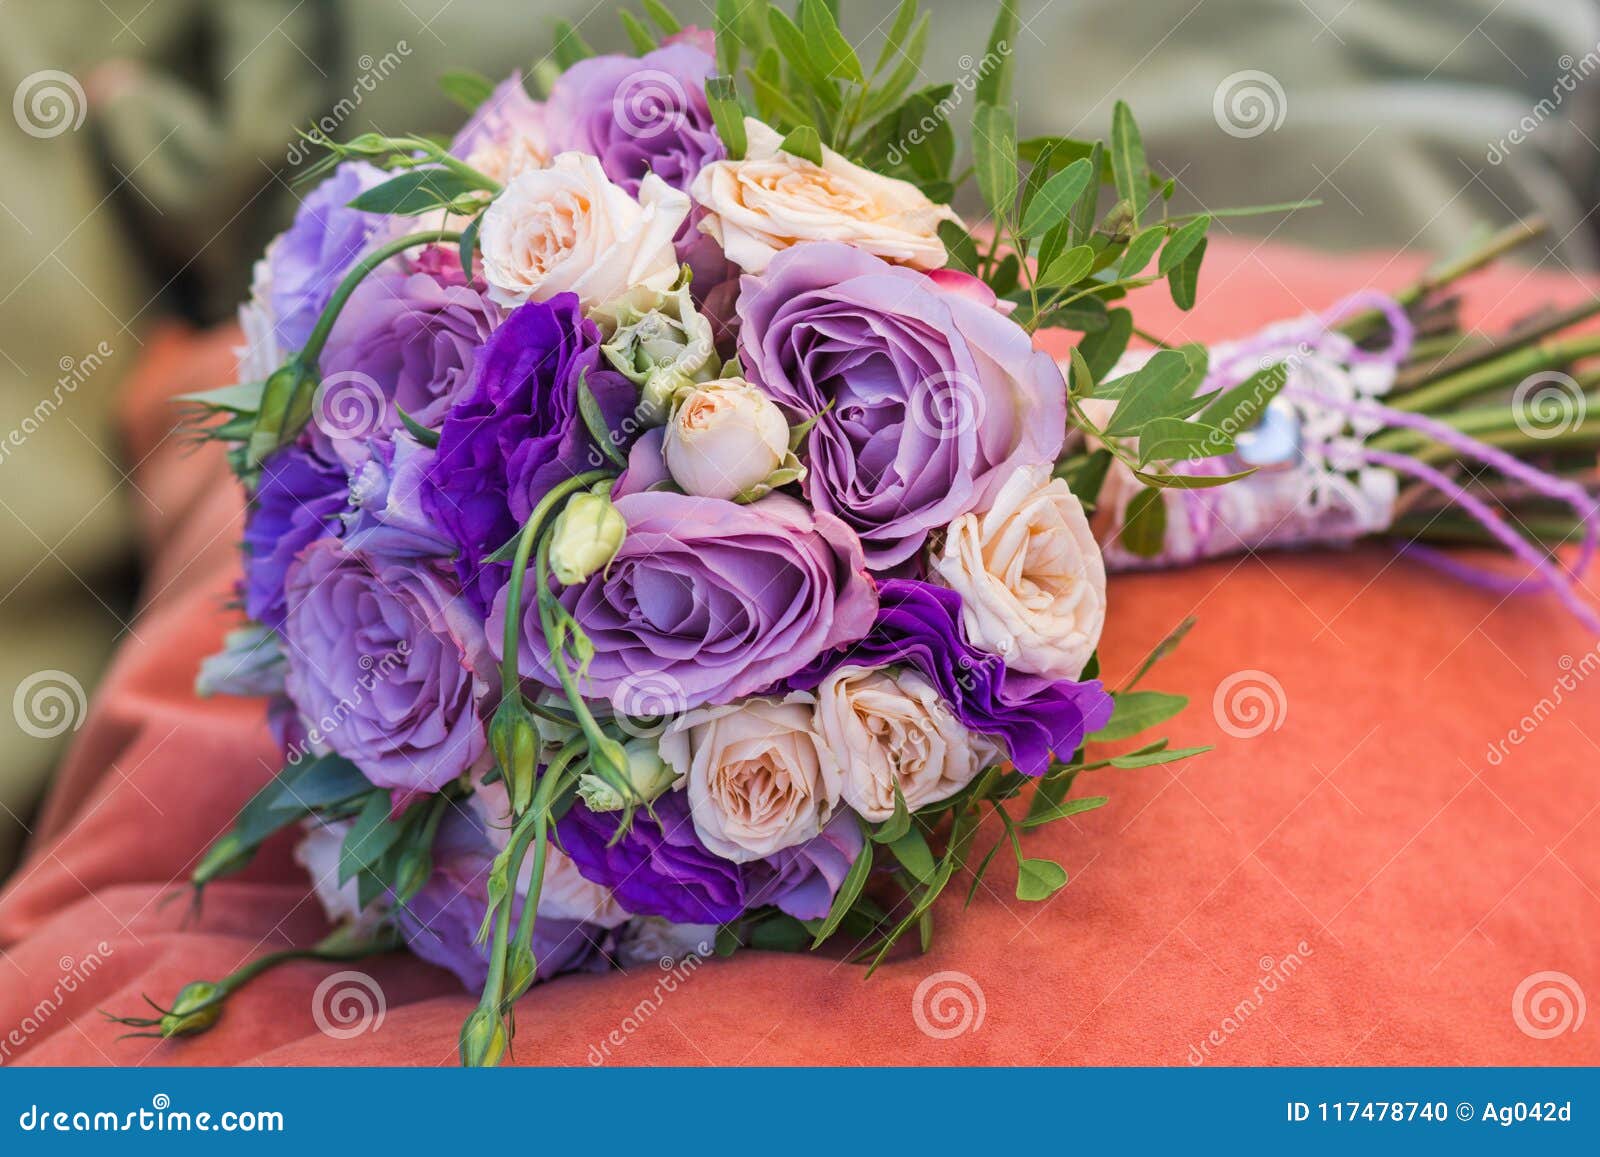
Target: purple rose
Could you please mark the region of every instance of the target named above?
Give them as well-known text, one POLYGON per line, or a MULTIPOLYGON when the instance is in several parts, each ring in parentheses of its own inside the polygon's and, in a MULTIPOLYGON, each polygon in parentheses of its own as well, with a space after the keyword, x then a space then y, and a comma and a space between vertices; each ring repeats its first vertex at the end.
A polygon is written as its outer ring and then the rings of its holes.
POLYGON ((536 167, 548 157, 545 107, 528 95, 520 72, 513 72, 507 79, 498 84, 457 133, 451 144, 451 154, 471 163, 493 179, 503 183, 526 167, 536 167))
POLYGON ((350 510, 345 511, 343 540, 347 550, 384 558, 448 558, 455 550, 453 543, 438 532, 422 508, 422 488, 435 452, 417 442, 409 433, 399 432, 390 437, 370 439, 368 457, 352 474, 349 489, 350 510))
MULTIPOLYGON (((425 960, 452 971, 472 993, 481 992, 488 973, 488 945, 477 943, 477 934, 488 906, 488 878, 495 851, 474 813, 452 807, 442 821, 433 849, 434 871, 422 888, 402 907, 395 908, 396 921, 411 950, 425 960)), ((537 964, 536 978, 543 980, 565 972, 581 970, 596 971, 606 969, 610 934, 599 925, 539 916, 534 927, 533 947, 537 964)))
POLYGON ((436 428, 465 389, 477 354, 501 320, 501 310, 465 282, 458 267, 452 277, 422 272, 375 274, 362 282, 342 309, 319 362, 323 378, 311 427, 313 437, 341 443, 402 428, 401 410, 422 427, 436 428))
MULTIPOLYGON (((593 644, 595 652, 583 684, 585 695, 610 700, 617 711, 632 715, 651 715, 732 701, 796 672, 823 651, 863 635, 872 624, 877 602, 856 537, 839 519, 811 511, 795 499, 777 493, 749 506, 666 491, 632 493, 614 502, 628 530, 610 566, 581 583, 561 589, 560 597, 593 644)), ((526 598, 519 666, 524 676, 558 688, 533 598, 526 598)), ((491 645, 502 635, 505 591, 500 592, 490 619, 491 645)))
POLYGON ((560 844, 584 878, 611 889, 618 903, 631 914, 660 916, 676 923, 711 924, 732 920, 745 909, 745 888, 740 866, 713 854, 699 841, 684 793, 670 790, 653 801, 654 818, 644 810, 636 811, 627 835, 613 844, 621 812, 592 813, 582 802, 574 803, 557 825, 560 844))
POLYGON ((814 920, 826 917, 840 886, 864 846, 864 836, 854 813, 842 809, 817 836, 799 845, 783 849, 764 859, 744 865, 748 907, 773 905, 798 920, 814 920))
POLYGON ((285 577, 297 553, 316 540, 340 533, 341 515, 348 507, 349 476, 345 466, 301 441, 279 450, 263 461, 259 484, 247 514, 243 538, 245 549, 243 592, 245 608, 251 618, 275 629, 281 628, 285 615, 285 577))
POLYGON ((1000 657, 970 645, 963 632, 960 595, 950 589, 914 580, 890 579, 880 583, 878 617, 867 636, 820 658, 782 684, 784 690, 812 690, 840 664, 875 667, 901 663, 917 668, 970 731, 1000 738, 1020 773, 1040 776, 1048 769, 1051 752, 1067 757, 1081 745, 1085 736, 1108 723, 1114 703, 1099 681, 1054 680, 1009 669, 1000 657))
POLYGON ((608 178, 636 196, 643 177, 650 172, 684 193, 701 167, 724 156, 704 90, 705 80, 716 71, 714 57, 693 44, 679 43, 655 50, 639 58, 616 55, 594 56, 571 65, 553 86, 548 105, 553 152, 576 150, 597 156, 608 178))
POLYGON ((923 546, 929 532, 980 506, 1017 466, 1055 461, 1066 429, 1066 392, 1062 375, 1048 354, 1034 350, 1029 334, 996 310, 915 270, 895 266, 841 243, 806 243, 779 252, 762 276, 741 279, 739 351, 748 378, 766 390, 795 420, 817 418, 806 441, 806 495, 818 510, 835 514, 857 530, 874 570, 905 562, 923 546))
POLYGON ((288 613, 284 627, 289 663, 286 687, 315 742, 351 760, 375 785, 410 792, 435 792, 472 766, 485 749, 485 733, 475 707, 486 686, 473 671, 485 669, 481 623, 456 594, 445 576, 413 561, 382 562, 346 552, 335 540, 322 540, 302 552, 287 581, 288 613))
POLYGON ((582 316, 576 295, 560 294, 547 301, 528 303, 512 311, 476 355, 471 381, 445 419, 422 493, 423 508, 436 528, 457 547, 455 565, 464 593, 479 611, 486 611, 510 566, 484 562, 516 533, 542 496, 559 481, 607 463, 593 444, 578 410, 578 384, 584 378, 607 414, 617 416, 617 427, 637 404, 638 389, 616 372, 600 370, 599 330, 582 316))
POLYGON ((268 246, 259 275, 279 348, 287 350, 301 349, 337 285, 380 230, 387 229, 389 218, 348 208, 348 203, 363 192, 389 179, 392 175, 364 162, 352 161, 342 163, 302 201, 291 226, 268 246))

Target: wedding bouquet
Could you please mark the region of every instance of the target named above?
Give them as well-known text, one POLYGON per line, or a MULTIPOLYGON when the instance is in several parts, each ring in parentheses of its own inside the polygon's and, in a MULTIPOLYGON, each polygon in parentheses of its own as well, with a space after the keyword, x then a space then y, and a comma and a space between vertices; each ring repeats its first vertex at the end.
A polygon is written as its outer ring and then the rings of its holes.
MULTIPOLYGON (((1248 467, 1253 474, 1226 489, 1152 491, 1103 447, 1080 442, 1075 467, 1102 479, 1099 491, 1079 493, 1096 510, 1094 524, 1110 570, 1173 566, 1244 551, 1347 543, 1378 535, 1403 539, 1406 552, 1456 577, 1504 594, 1549 590, 1586 626, 1600 633, 1600 617, 1579 591, 1579 578, 1600 545, 1600 503, 1595 494, 1600 408, 1593 359, 1600 357, 1600 335, 1566 332, 1600 314, 1600 299, 1565 310, 1541 309, 1502 335, 1463 332, 1453 289, 1459 280, 1543 232, 1542 221, 1517 223, 1438 266, 1395 296, 1363 290, 1323 315, 1284 321, 1239 342, 1166 354, 1128 352, 1119 364, 1123 371, 1149 365, 1154 357, 1187 357, 1208 366, 1201 394, 1268 392, 1274 397, 1251 429, 1238 431, 1234 455, 1177 467, 1201 475, 1248 467), (1435 544, 1488 544, 1523 563, 1521 575, 1475 565, 1441 552, 1435 544), (1575 547, 1565 562, 1553 554, 1560 547, 1575 547)), ((1085 405, 1115 426, 1120 406, 1103 392, 1085 405)))
POLYGON ((298 854, 337 929, 324 943, 263 958, 124 1022, 166 1037, 206 1030, 239 986, 283 958, 347 959, 400 946, 454 971, 482 999, 460 1034, 464 1063, 495 1064, 508 1045, 514 1001, 541 977, 692 952, 822 947, 877 965, 913 930, 926 949, 935 901, 962 873, 969 900, 1002 848, 1017 857, 1019 898, 1045 900, 1067 882, 1061 865, 1025 855, 1023 833, 1107 802, 1070 793, 1081 772, 1170 762, 1194 753, 1147 738, 1091 760, 1086 742, 1129 740, 1177 713, 1184 700, 1136 686, 1176 635, 1115 691, 1102 684, 1095 652, 1107 612, 1104 565, 1079 496, 1094 480, 1068 445, 1083 436, 1127 439, 1115 452, 1141 486, 1215 487, 1229 475, 1187 476, 1165 463, 1234 451, 1221 426, 1248 427, 1270 397, 1199 397, 1200 365, 1162 358, 1113 383, 1108 303, 1161 278, 1181 305, 1193 305, 1209 216, 1168 214, 1174 183, 1150 171, 1132 114, 1118 104, 1109 143, 1017 136, 1010 94, 1016 10, 1004 2, 982 61, 958 82, 917 88, 929 19, 906 0, 870 68, 843 35, 826 0, 802 0, 794 17, 766 3, 719 5, 715 36, 681 25, 654 0, 624 22, 640 56, 593 56, 570 27, 527 83, 454 74, 445 86, 474 111, 452 141, 365 134, 343 143, 317 137, 320 182, 256 268, 238 385, 195 396, 249 494, 240 600, 250 621, 201 672, 201 691, 264 695, 287 762, 193 872, 197 889, 243 866, 274 833, 299 827, 298 854), (1086 334, 1066 376, 1031 338, 1046 325, 1086 334), (987 205, 987 224, 969 231, 948 204, 970 177, 987 205), (1084 408, 1102 388, 1125 400, 1110 433, 1085 424, 1084 408), (971 164, 958 173, 952 115, 971 103, 971 164))

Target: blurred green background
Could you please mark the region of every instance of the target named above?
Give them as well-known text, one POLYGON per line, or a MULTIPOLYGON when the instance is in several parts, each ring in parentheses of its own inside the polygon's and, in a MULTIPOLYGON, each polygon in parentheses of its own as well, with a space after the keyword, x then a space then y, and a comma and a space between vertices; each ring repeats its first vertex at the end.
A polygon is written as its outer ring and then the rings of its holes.
MULTIPOLYGON (((176 317, 201 326, 227 322, 247 285, 251 261, 294 210, 295 128, 334 115, 339 136, 366 130, 448 131, 462 116, 435 87, 440 72, 465 67, 498 77, 545 54, 554 20, 568 19, 597 50, 625 47, 612 2, 556 0, 15 0, 5 7, 0 68, 14 115, 0 130, 0 692, 14 709, 0 712, 0 873, 23 835, 47 774, 81 717, 75 691, 92 687, 132 616, 139 576, 125 498, 128 470, 112 422, 113 397, 155 324, 176 317), (59 686, 65 722, 26 717, 23 699, 59 686)), ((1476 225, 1539 210, 1553 223, 1548 260, 1582 272, 1596 267, 1600 134, 1600 5, 1588 0, 1056 0, 1024 4, 1016 74, 1023 134, 1103 135, 1118 96, 1137 111, 1152 159, 1178 179, 1183 208, 1320 198, 1322 207, 1293 215, 1226 222, 1229 230, 1329 248, 1452 248, 1476 225)), ((935 20, 925 66, 931 80, 956 78, 981 54, 993 12, 987 3, 926 0, 935 20)), ((880 38, 894 0, 841 0, 843 27, 862 46, 880 38)), ((671 6, 686 23, 712 24, 706 0, 679 0, 671 6)))

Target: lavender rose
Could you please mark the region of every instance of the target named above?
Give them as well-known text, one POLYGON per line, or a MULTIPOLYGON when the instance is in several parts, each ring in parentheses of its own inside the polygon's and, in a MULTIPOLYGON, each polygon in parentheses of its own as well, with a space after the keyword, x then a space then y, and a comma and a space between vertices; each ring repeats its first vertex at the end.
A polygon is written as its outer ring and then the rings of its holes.
POLYGON ((916 555, 931 531, 980 506, 1019 465, 1054 462, 1063 443, 1066 420, 1065 383, 1051 357, 1033 348, 1028 333, 982 302, 914 270, 897 267, 844 244, 812 242, 778 252, 762 276, 741 280, 739 351, 747 378, 764 389, 795 421, 816 418, 805 444, 805 493, 817 510, 836 515, 858 531, 873 569, 890 568, 916 555))
MULTIPOLYGON (((615 504, 628 529, 610 567, 579 585, 562 588, 560 597, 591 640, 595 652, 583 684, 585 695, 610 700, 617 711, 634 716, 673 713, 701 705, 727 703, 794 673, 823 651, 864 634, 872 624, 877 602, 855 535, 837 518, 811 511, 795 499, 777 493, 748 506, 660 490, 619 497, 615 504)), ((526 599, 519 666, 524 675, 553 688, 558 687, 533 599, 526 599)), ((500 638, 506 599, 502 590, 490 618, 491 647, 500 638)))
MULTIPOLYGON (((433 848, 434 870, 427 883, 394 916, 411 950, 423 959, 451 971, 474 993, 482 991, 488 972, 488 945, 477 943, 477 934, 488 907, 488 881, 495 850, 477 815, 455 808, 446 813, 433 848)), ((562 973, 580 970, 597 971, 606 969, 610 934, 600 925, 542 916, 535 922, 533 948, 537 964, 536 978, 543 980, 562 973)))
POLYGON ((973 732, 1000 739, 1020 773, 1039 776, 1048 769, 1051 752, 1066 757, 1076 750, 1087 734, 1103 727, 1110 717, 1114 702, 1098 680, 1078 681, 1046 678, 1008 668, 1001 657, 972 645, 963 629, 961 596, 950 589, 914 580, 892 579, 880 583, 878 616, 869 635, 812 662, 805 670, 785 681, 780 688, 812 690, 841 665, 873 667, 901 664, 913 667, 929 681, 960 721, 973 732))
POLYGON ((361 282, 341 312, 320 360, 322 384, 313 413, 312 435, 338 443, 401 429, 401 410, 422 427, 437 427, 466 387, 477 353, 501 320, 501 310, 465 282, 459 267, 443 267, 438 273, 423 271, 374 275, 361 282))
POLYGON ((286 690, 308 726, 313 743, 347 757, 376 785, 408 792, 434 792, 470 768, 486 749, 485 733, 475 707, 486 686, 473 672, 483 664, 482 627, 441 573, 410 561, 382 563, 346 552, 333 540, 320 540, 302 553, 288 576, 288 613, 284 628, 290 659, 286 690))
POLYGON ((799 920, 823 919, 829 911, 835 895, 864 845, 864 837, 857 818, 848 811, 840 811, 819 835, 804 843, 778 851, 773 856, 744 865, 748 906, 772 905, 799 920))
POLYGON ((275 630, 283 625, 286 609, 284 592, 286 575, 297 553, 316 540, 340 533, 341 515, 348 506, 349 477, 345 466, 301 440, 273 454, 262 465, 260 481, 246 517, 244 536, 245 555, 243 589, 245 609, 251 618, 275 630))
POLYGON ((476 356, 471 382, 445 419, 423 488, 422 504, 435 527, 457 547, 455 565, 464 592, 477 610, 485 611, 508 574, 508 564, 486 564, 484 560, 512 537, 550 486, 607 461, 590 438, 578 409, 578 383, 583 378, 619 429, 637 401, 637 388, 616 372, 601 370, 598 327, 583 318, 576 296, 565 294, 514 309, 476 356))
POLYGON ((498 85, 458 132, 451 143, 451 153, 502 185, 522 172, 542 166, 550 157, 544 106, 527 95, 520 72, 514 72, 498 85))
POLYGON ((390 227, 389 218, 348 208, 348 203, 363 192, 390 178, 388 173, 363 162, 343 162, 302 201, 291 226, 269 244, 255 277, 280 350, 301 349, 338 283, 379 232, 390 227))
POLYGON ((383 558, 448 558, 454 551, 454 545, 438 532, 422 508, 421 492, 435 451, 421 445, 413 436, 405 431, 369 440, 367 458, 352 474, 349 487, 349 509, 343 515, 345 549, 383 558))
POLYGON ((561 846, 585 878, 612 890, 615 900, 635 915, 659 916, 676 923, 717 924, 736 918, 745 908, 745 885, 739 866, 710 852, 697 836, 688 804, 682 793, 669 791, 653 802, 653 815, 637 811, 627 834, 613 844, 621 813, 590 811, 582 802, 574 803, 557 825, 561 846))

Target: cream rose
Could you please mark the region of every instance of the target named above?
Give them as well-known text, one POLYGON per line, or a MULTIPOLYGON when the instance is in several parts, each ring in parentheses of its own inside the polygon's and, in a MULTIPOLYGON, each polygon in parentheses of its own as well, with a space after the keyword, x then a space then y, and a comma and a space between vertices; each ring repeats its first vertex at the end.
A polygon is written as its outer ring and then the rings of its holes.
POLYGON ((758 859, 816 837, 830 817, 839 797, 840 769, 814 729, 814 695, 797 691, 781 700, 754 698, 735 704, 697 709, 680 716, 660 738, 661 755, 682 778, 680 783, 688 793, 695 828, 703 843, 715 854, 738 863, 758 859))
POLYGON ((960 790, 997 756, 992 743, 969 732, 940 699, 937 692, 921 674, 911 669, 874 669, 844 665, 828 676, 817 689, 816 722, 819 733, 842 769, 842 800, 866 820, 880 823, 895 813, 897 787, 910 811, 946 799, 960 790))
POLYGON ((637 200, 608 180, 594 156, 563 152, 544 169, 521 172, 505 188, 484 214, 480 235, 484 274, 495 302, 508 307, 566 292, 576 293, 584 307, 653 297, 670 289, 680 272, 672 239, 689 211, 689 199, 651 174, 643 179, 637 200))
POLYGON ((1009 667, 1058 679, 1078 679, 1099 640, 1106 614, 1105 571, 1103 559, 1080 503, 1064 481, 1051 478, 1049 466, 1021 467, 1001 486, 988 510, 961 516, 949 525, 941 553, 932 562, 937 579, 962 595, 964 627, 971 642, 1002 656, 1009 667))
POLYGON ((950 207, 932 202, 911 184, 865 170, 824 146, 821 165, 780 151, 781 135, 763 123, 748 117, 745 122, 748 144, 744 159, 719 161, 702 168, 691 184, 690 195, 708 211, 698 226, 720 244, 728 258, 748 273, 762 273, 776 252, 802 241, 824 240, 848 243, 889 261, 927 270, 943 266, 948 256, 937 231, 940 220, 959 220, 950 207))
MULTIPOLYGON (((614 929, 630 919, 610 890, 583 877, 572 860, 552 844, 547 849, 545 869, 536 915, 547 918, 589 922, 614 929)), ((509 844, 511 822, 509 802, 502 783, 484 784, 479 782, 466 805, 478 813, 490 844, 498 854, 509 844)), ((523 860, 517 884, 519 894, 526 895, 531 886, 534 856, 531 848, 523 860)))
POLYGON ((664 461, 674 481, 689 495, 730 500, 745 494, 752 496, 780 468, 800 469, 789 451, 789 428, 783 413, 761 389, 740 379, 726 379, 697 386, 685 393, 667 425, 663 445, 664 461))

